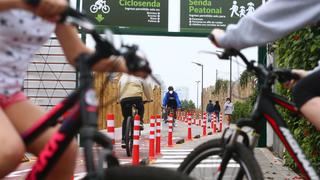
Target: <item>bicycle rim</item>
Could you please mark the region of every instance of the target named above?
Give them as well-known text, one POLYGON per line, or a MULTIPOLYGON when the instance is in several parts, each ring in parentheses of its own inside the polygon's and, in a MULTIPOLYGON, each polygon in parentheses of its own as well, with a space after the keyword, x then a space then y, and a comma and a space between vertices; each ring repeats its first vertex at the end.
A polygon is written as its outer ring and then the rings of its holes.
POLYGON ((133 121, 132 117, 128 117, 126 124, 125 140, 126 146, 126 150, 127 156, 131 156, 132 155, 133 139, 133 121))
MULTIPOLYGON (((218 179, 220 171, 220 164, 222 160, 221 156, 224 150, 221 146, 220 140, 214 140, 210 142, 209 141, 210 145, 204 146, 194 150, 184 161, 179 168, 180 171, 186 174, 195 179, 200 180, 207 180, 218 179)), ((230 160, 227 166, 224 174, 222 178, 224 180, 243 179, 254 180, 259 179, 263 179, 263 177, 260 169, 250 150, 241 146, 242 147, 237 147, 235 151, 233 152, 233 156, 230 160)))

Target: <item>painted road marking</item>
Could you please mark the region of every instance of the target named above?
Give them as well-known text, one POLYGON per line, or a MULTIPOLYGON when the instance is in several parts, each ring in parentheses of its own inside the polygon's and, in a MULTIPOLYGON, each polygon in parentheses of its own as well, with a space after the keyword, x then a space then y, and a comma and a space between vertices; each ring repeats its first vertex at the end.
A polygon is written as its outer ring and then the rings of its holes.
MULTIPOLYGON (((183 161, 187 156, 189 154, 190 154, 193 149, 164 149, 160 152, 164 155, 163 156, 155 160, 153 164, 151 166, 166 168, 170 168, 174 169, 178 168, 183 161)), ((199 168, 217 168, 219 167, 222 160, 221 159, 218 155, 215 155, 208 157, 204 160, 200 161, 202 162, 195 167, 199 168)), ((234 168, 239 167, 241 166, 234 161, 235 160, 230 160, 229 164, 227 166, 230 168, 234 168)))

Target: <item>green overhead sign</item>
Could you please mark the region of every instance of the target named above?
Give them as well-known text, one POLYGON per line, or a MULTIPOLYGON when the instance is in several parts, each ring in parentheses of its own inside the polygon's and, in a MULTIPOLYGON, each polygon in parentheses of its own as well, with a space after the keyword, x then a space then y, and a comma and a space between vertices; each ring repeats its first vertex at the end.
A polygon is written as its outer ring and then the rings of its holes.
POLYGON ((240 18, 249 14, 262 4, 262 0, 82 0, 83 7, 82 10, 87 13, 92 20, 100 28, 110 27, 115 33, 124 34, 175 35, 180 36, 190 35, 193 36, 205 36, 214 28, 220 28, 225 29, 228 24, 236 23, 240 18))
POLYGON ((225 29, 228 24, 233 24, 238 22, 240 18, 245 16, 255 11, 256 8, 261 5, 262 0, 182 0, 180 10, 180 32, 204 33, 208 33, 214 28, 218 28, 225 29))
POLYGON ((168 32, 168 0, 83 0, 83 11, 87 13, 95 23, 99 27, 103 28, 107 26, 117 33, 152 32, 168 32))

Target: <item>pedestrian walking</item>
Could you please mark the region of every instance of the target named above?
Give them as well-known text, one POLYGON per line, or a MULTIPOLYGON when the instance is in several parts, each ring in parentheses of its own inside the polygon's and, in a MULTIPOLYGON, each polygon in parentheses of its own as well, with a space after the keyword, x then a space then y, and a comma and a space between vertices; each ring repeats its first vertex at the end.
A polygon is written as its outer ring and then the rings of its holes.
MULTIPOLYGON (((209 100, 209 101, 206 107, 206 111, 208 116, 208 121, 209 123, 208 124, 212 123, 211 122, 212 116, 214 112, 214 103, 213 105, 212 100, 209 100)), ((208 128, 210 127, 209 125, 208 128)))
POLYGON ((226 101, 224 105, 224 112, 225 118, 227 122, 227 127, 231 126, 230 125, 231 119, 232 114, 234 110, 234 106, 233 103, 232 103, 230 98, 226 98, 226 101))
POLYGON ((216 101, 214 107, 214 112, 216 115, 216 124, 218 125, 220 121, 220 114, 221 108, 219 102, 220 101, 216 101))

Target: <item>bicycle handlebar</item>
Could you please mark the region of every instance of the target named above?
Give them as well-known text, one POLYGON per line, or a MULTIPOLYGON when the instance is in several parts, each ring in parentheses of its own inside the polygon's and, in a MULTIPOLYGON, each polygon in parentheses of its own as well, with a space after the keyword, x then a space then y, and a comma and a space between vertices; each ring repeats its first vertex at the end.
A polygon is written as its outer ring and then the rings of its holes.
POLYGON ((153 102, 153 100, 144 100, 143 103, 144 104, 153 102))
MULTIPOLYGON (((258 79, 264 79, 267 77, 271 77, 275 78, 281 83, 283 83, 289 81, 293 79, 297 80, 301 78, 296 74, 292 73, 292 69, 274 69, 270 64, 270 66, 266 68, 266 67, 259 64, 260 65, 255 65, 254 62, 256 61, 250 61, 239 51, 235 49, 231 48, 229 49, 224 49, 224 51, 220 54, 216 52, 213 54, 215 54, 221 59, 229 59, 230 56, 239 56, 246 65, 248 71, 252 71, 257 75, 258 79)), ((215 40, 215 36, 211 34, 207 37, 211 40, 210 41, 214 42, 215 40)))
POLYGON ((68 7, 61 15, 60 23, 75 25, 81 27, 81 30, 91 35, 96 43, 95 50, 96 50, 92 55, 91 53, 88 59, 87 66, 91 67, 102 59, 110 57, 112 55, 118 56, 122 56, 125 60, 128 71, 131 73, 142 71, 146 73, 152 77, 157 83, 159 82, 151 75, 152 71, 146 58, 137 53, 139 49, 137 45, 122 45, 121 50, 116 49, 112 43, 108 40, 104 38, 96 31, 95 26, 87 17, 85 14, 81 13, 70 7, 68 7))

